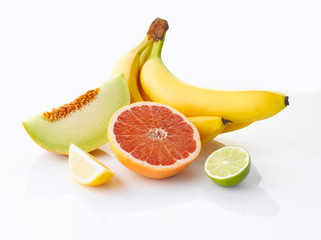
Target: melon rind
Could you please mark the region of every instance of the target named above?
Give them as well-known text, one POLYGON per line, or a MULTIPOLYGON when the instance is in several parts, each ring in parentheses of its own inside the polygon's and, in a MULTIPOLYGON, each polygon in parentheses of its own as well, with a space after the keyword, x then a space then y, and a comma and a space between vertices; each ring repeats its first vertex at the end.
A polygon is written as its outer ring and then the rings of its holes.
POLYGON ((85 151, 89 152, 98 148, 107 143, 108 139, 107 135, 109 121, 113 114, 120 108, 130 103, 129 91, 123 74, 118 74, 102 84, 99 88, 100 90, 98 94, 94 100, 81 108, 81 109, 71 113, 68 116, 53 122, 47 121, 42 113, 35 116, 23 122, 24 127, 32 139, 40 146, 50 151, 67 155, 69 151, 69 145, 72 143, 76 145, 85 151))

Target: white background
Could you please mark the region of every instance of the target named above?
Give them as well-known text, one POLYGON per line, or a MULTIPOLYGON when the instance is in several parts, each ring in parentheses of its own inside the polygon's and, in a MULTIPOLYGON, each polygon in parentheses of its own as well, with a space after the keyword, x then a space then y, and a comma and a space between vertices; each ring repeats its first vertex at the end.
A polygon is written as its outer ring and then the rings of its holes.
POLYGON ((0 239, 211 239, 320 239, 321 165, 320 142, 321 126, 321 1, 274 0, 270 1, 138 1, 74 1, 68 0, 46 1, 30 1, 2 0, 0 4, 0 40, 1 120, 0 215, 0 239), (92 153, 115 171, 115 177, 104 186, 93 188, 81 186, 69 177, 66 157, 49 153, 37 146, 24 131, 21 122, 36 113, 46 111, 70 101, 87 90, 94 88, 107 79, 116 60, 142 40, 150 24, 157 17, 167 19, 170 27, 167 34, 163 52, 163 61, 175 75, 187 82, 200 86, 218 89, 262 89, 280 91, 290 96, 290 106, 274 117, 254 124, 242 130, 218 136, 214 141, 204 146, 198 159, 186 170, 180 174, 164 180, 153 180, 142 177, 128 170, 106 153, 108 145, 92 153), (244 147, 251 153, 253 166, 248 178, 240 185, 229 188, 220 187, 208 179, 203 170, 204 161, 211 152, 221 146, 230 144, 244 147))

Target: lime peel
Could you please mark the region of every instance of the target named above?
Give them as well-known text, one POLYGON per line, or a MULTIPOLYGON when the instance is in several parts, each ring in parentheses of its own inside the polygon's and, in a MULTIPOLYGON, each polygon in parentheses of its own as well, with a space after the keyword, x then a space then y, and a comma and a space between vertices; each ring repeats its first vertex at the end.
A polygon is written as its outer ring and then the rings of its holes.
POLYGON ((236 146, 225 146, 213 152, 207 159, 204 166, 204 169, 209 178, 215 182, 220 185, 227 186, 231 186, 236 185, 242 182, 246 178, 249 173, 250 169, 250 156, 248 152, 243 148, 236 146))

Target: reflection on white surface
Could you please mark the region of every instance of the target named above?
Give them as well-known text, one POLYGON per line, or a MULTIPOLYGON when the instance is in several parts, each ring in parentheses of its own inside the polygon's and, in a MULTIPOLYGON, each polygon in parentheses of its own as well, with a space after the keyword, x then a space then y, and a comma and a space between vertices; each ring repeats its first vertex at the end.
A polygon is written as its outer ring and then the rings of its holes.
POLYGON ((203 193, 202 198, 214 204, 236 213, 244 215, 265 216, 276 216, 279 211, 279 207, 270 195, 259 186, 259 183, 261 178, 257 170, 252 163, 251 172, 245 182, 236 186, 231 187, 227 188, 225 187, 221 187, 217 185, 209 184, 203 193))
MULTIPOLYGON (((261 177, 252 161, 250 173, 247 178, 241 184, 231 187, 226 187, 220 186, 211 181, 206 181, 204 180, 202 184, 200 198, 208 201, 213 204, 226 209, 235 213, 246 215, 245 214, 260 216, 274 216, 279 212, 279 208, 271 196, 259 186, 261 179, 261 177)), ((212 141, 204 146, 199 157, 196 161, 198 165, 198 171, 201 172, 203 164, 208 156, 214 151, 224 145, 216 141, 212 141)))
POLYGON ((260 174, 252 163, 250 174, 244 182, 234 187, 223 187, 216 184, 207 177, 203 169, 204 162, 210 153, 224 145, 216 141, 212 141, 204 146, 199 156, 195 162, 183 172, 177 175, 166 179, 158 180, 145 178, 132 172, 124 167, 112 156, 106 152, 110 151, 108 145, 103 146, 104 151, 100 150, 96 150, 92 154, 103 161, 115 171, 115 176, 107 183, 97 187, 90 187, 81 185, 71 179, 68 172, 67 157, 50 153, 44 153, 37 159, 30 169, 27 182, 27 191, 31 194, 70 194, 86 206, 104 220, 107 220, 111 214, 126 214, 167 207, 174 205, 186 203, 198 199, 207 201, 212 204, 238 214, 246 215, 244 214, 259 216, 275 216, 278 212, 278 206, 270 195, 259 186, 261 178, 260 174))
POLYGON ((40 156, 36 159, 29 172, 27 181, 26 186, 27 191, 32 194, 66 194, 70 193, 70 186, 66 180, 66 175, 68 178, 68 168, 66 168, 67 162, 67 156, 55 154, 49 152, 45 152, 40 156))

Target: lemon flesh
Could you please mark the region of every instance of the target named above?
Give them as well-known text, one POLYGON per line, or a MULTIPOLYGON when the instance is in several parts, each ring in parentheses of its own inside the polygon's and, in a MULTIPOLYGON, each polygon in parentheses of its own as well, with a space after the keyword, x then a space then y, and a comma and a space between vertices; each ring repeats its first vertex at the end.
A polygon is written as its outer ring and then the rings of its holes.
POLYGON ((204 168, 206 173, 212 180, 218 184, 225 186, 232 186, 240 183, 246 178, 249 173, 250 169, 250 156, 248 152, 244 149, 240 147, 236 146, 225 146, 213 152, 207 159, 205 163, 204 168))
POLYGON ((100 185, 106 182, 112 178, 114 174, 109 168, 93 156, 71 143, 69 150, 69 171, 71 176, 78 182, 82 184, 89 185, 100 185))

